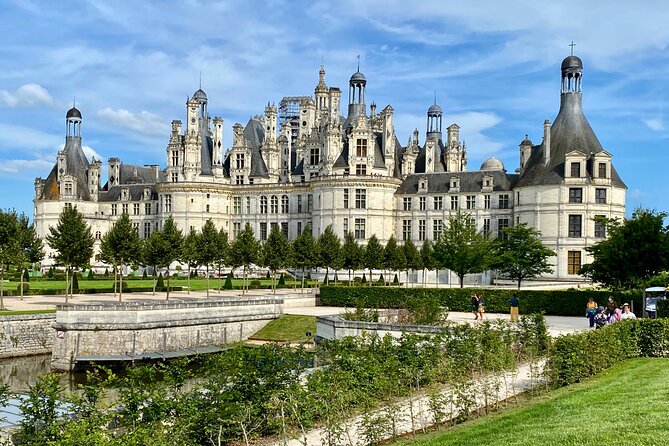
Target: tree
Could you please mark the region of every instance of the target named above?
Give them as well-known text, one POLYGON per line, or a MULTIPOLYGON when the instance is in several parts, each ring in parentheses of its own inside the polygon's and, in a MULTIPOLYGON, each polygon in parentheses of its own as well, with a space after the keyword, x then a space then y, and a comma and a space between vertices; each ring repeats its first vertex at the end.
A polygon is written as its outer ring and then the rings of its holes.
POLYGON ((344 268, 348 269, 349 273, 349 285, 353 284, 353 279, 351 276, 351 271, 357 269, 362 265, 364 252, 359 245, 358 245, 353 233, 349 231, 345 234, 344 241, 341 252, 342 252, 342 263, 344 268))
MULTIPOLYGON (((430 241, 426 239, 423 243, 421 247, 420 254, 421 256, 422 266, 424 270, 430 271, 435 268, 434 256, 434 252, 430 241)), ((425 285, 425 281, 426 273, 423 276, 423 285, 425 285)))
POLYGON ((4 309, 4 272, 7 265, 12 263, 14 247, 13 245, 17 237, 18 227, 18 217, 15 211, 4 211, 0 209, 0 309, 4 309))
POLYGON ((181 252, 180 261, 187 264, 187 272, 188 276, 187 280, 188 288, 188 295, 190 292, 191 268, 197 268, 199 265, 199 236, 195 229, 191 229, 188 235, 184 238, 181 252))
POLYGON ((89 226, 85 222, 82 214, 74 207, 69 206, 62 209, 57 225, 49 228, 49 234, 46 238, 50 248, 56 252, 55 257, 56 262, 65 267, 66 273, 66 282, 65 301, 68 302, 69 278, 69 270, 81 268, 88 265, 93 254, 93 249, 94 239, 89 226))
POLYGON ((166 268, 167 287, 166 288, 166 300, 169 300, 170 284, 170 265, 181 257, 181 252, 183 244, 183 235, 176 225, 171 215, 163 225, 162 230, 157 230, 152 233, 146 243, 144 251, 144 257, 146 262, 153 265, 157 268, 166 268))
POLYGON ((404 256, 406 260, 407 276, 407 287, 409 280, 409 271, 414 271, 422 268, 423 263, 421 255, 414 243, 409 239, 404 243, 403 248, 404 256))
POLYGON ((229 262, 230 251, 230 247, 229 243, 228 234, 221 228, 218 235, 218 240, 216 258, 214 259, 214 263, 217 268, 218 272, 218 286, 219 292, 221 288, 221 284, 220 286, 222 268, 229 262))
MULTIPOLYGON (((200 266, 204 265, 206 269, 207 294, 207 298, 209 298, 209 266, 217 260, 221 255, 223 240, 220 235, 211 219, 207 219, 197 240, 197 261, 200 266)), ((223 233, 225 236, 225 243, 227 246, 227 234, 223 233)))
POLYGON ((341 243, 339 237, 334 232, 331 225, 329 225, 318 239, 317 245, 318 247, 319 259, 320 266, 326 267, 326 274, 324 282, 327 282, 330 268, 336 269, 340 266, 341 258, 341 243))
POLYGON ((143 243, 142 252, 142 263, 147 266, 151 266, 153 271, 152 277, 153 281, 153 294, 155 295, 157 284, 157 272, 158 264, 161 263, 161 254, 163 250, 161 246, 163 242, 162 237, 162 233, 158 230, 154 230, 143 243))
POLYGON ((384 251, 383 247, 380 243, 376 235, 372 235, 368 241, 365 249, 364 256, 364 262, 365 266, 369 269, 370 279, 369 278, 370 284, 373 282, 372 273, 372 269, 379 269, 383 267, 383 257, 384 251))
POLYGON ((269 235, 262 248, 263 254, 263 266, 268 267, 272 273, 272 285, 273 293, 276 294, 276 273, 278 269, 283 269, 289 264, 291 255, 291 245, 288 240, 277 225, 273 227, 269 235))
POLYGON ((504 228, 502 232, 503 236, 494 241, 493 246, 490 266, 498 270, 517 282, 518 289, 520 289, 522 280, 535 277, 541 274, 552 272, 552 268, 548 262, 548 257, 555 256, 555 252, 545 247, 539 238, 540 234, 537 230, 530 228, 525 224, 519 224, 511 228, 504 228))
POLYGON ((245 227, 237 236, 232 245, 231 252, 231 262, 234 267, 243 266, 243 293, 245 293, 247 289, 247 270, 250 265, 257 262, 259 257, 260 249, 259 243, 255 238, 253 231, 249 223, 246 223, 245 227))
POLYGON ((397 241, 394 235, 391 235, 384 249, 384 257, 383 264, 385 268, 391 271, 399 271, 403 270, 406 266, 406 259, 402 248, 398 246, 397 241))
POLYGON ((437 265, 453 271, 459 278, 460 287, 464 287, 464 275, 478 273, 486 269, 490 243, 483 234, 476 231, 475 225, 469 214, 462 213, 458 211, 458 214, 448 217, 448 226, 438 237, 434 245, 434 255, 437 265))
MULTIPOLYGON (((0 210, 0 282, 2 281, 5 265, 14 263, 20 276, 20 295, 22 301, 24 294, 24 281, 27 277, 27 270, 25 270, 25 264, 39 262, 44 256, 42 242, 36 233, 34 226, 29 223, 29 218, 23 214, 18 215, 15 211, 4 211, 0 210)), ((0 283, 0 308, 4 308, 4 294, 3 285, 0 283)))
MULTIPOLYGON (((136 231, 133 227, 129 217, 127 213, 123 213, 108 232, 103 237, 101 244, 101 256, 105 261, 111 263, 119 271, 118 278, 119 302, 122 301, 123 281, 124 266, 130 263, 140 262, 142 253, 142 243, 136 231)), ((116 273, 114 279, 116 284, 117 278, 116 273)))
POLYGON ((302 269, 302 291, 304 288, 305 274, 305 270, 315 268, 318 263, 318 255, 316 241, 313 237, 311 227, 307 225, 303 231, 295 239, 292 244, 293 262, 294 266, 302 269))
POLYGON ((667 213, 639 208, 634 211, 632 218, 622 222, 616 220, 597 218, 598 223, 605 225, 608 234, 608 238, 586 249, 594 259, 592 263, 583 265, 579 273, 589 277, 593 280, 616 289, 633 289, 639 287, 645 288, 645 284, 649 278, 669 268, 669 230, 664 224, 667 213))

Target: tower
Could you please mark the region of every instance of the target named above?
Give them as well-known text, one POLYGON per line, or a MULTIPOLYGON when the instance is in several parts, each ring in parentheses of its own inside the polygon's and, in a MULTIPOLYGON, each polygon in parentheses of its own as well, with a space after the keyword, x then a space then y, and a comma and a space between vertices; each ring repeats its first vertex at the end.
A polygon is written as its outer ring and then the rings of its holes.
POLYGON ((316 105, 318 112, 326 112, 329 106, 328 101, 328 88, 325 82, 325 72, 324 67, 322 64, 319 71, 319 82, 315 89, 316 105))
POLYGON ((74 106, 66 113, 66 137, 68 138, 72 137, 81 138, 81 132, 82 116, 80 111, 74 106))
POLYGON ((440 106, 436 104, 436 100, 435 103, 430 106, 427 112, 427 136, 426 134, 427 139, 433 139, 437 141, 441 140, 442 134, 442 110, 440 106))
POLYGON ((349 91, 348 114, 349 121, 352 121, 353 117, 366 114, 365 98, 366 80, 364 74, 359 71, 359 65, 358 70, 352 75, 349 81, 349 91))

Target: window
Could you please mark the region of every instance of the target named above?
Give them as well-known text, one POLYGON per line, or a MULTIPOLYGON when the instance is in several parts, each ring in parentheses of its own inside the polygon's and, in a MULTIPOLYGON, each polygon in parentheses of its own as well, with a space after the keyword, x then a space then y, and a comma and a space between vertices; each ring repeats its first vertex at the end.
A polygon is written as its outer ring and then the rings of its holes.
POLYGON ((568 274, 578 274, 581 267, 581 251, 568 251, 568 274))
POLYGON ((356 167, 356 174, 359 175, 366 175, 366 167, 368 167, 364 164, 357 164, 356 167))
POLYGON ((606 163, 598 163, 598 177, 601 178, 607 178, 607 168, 606 163))
MULTIPOLYGON (((605 238, 606 236, 606 227, 605 223, 595 220, 594 225, 594 236, 597 238, 605 238)), ((600 215, 595 216, 598 217, 603 218, 606 216, 600 215)))
POLYGON ((498 198, 498 205, 499 209, 508 209, 509 207, 509 195, 507 194, 500 194, 498 198))
POLYGON ((437 240, 440 234, 442 233, 443 229, 443 220, 439 219, 435 219, 434 221, 433 219, 433 240, 437 240))
POLYGON ((239 234, 241 231, 241 222, 233 222, 233 239, 236 239, 239 234))
POLYGON ((240 215, 242 212, 242 197, 233 197, 233 214, 240 215))
POLYGON ((97 240, 101 240, 101 231, 96 231, 95 235, 95 239, 97 240))
POLYGON ((412 198, 410 197, 403 197, 403 207, 404 211, 410 211, 412 207, 412 198))
POLYGON ((139 232, 140 226, 139 222, 134 222, 133 224, 133 228, 138 237, 139 236, 139 232))
POLYGON ((311 194, 310 193, 307 197, 307 212, 312 212, 313 206, 313 195, 311 194))
POLYGON ((484 209, 490 209, 491 207, 491 196, 487 194, 485 195, 484 196, 484 209))
POLYGON ((176 172, 172 172, 171 175, 171 181, 174 182, 178 182, 178 173, 176 172))
POLYGON ((356 156, 359 157, 366 157, 367 155, 367 139, 357 139, 356 142, 356 156))
POLYGON ((140 204, 138 203, 134 203, 133 206, 133 215, 140 215, 140 204))
POLYGON ((267 229, 267 222, 260 222, 260 240, 263 241, 267 240, 267 234, 268 236, 267 229))
POLYGON ((606 189, 601 188, 597 188, 595 191, 595 202, 599 204, 606 204, 607 202, 606 195, 606 189))
POLYGON ((284 237, 288 238, 288 222, 281 222, 281 231, 284 237))
POLYGON ((289 199, 287 195, 283 195, 281 199, 281 212, 285 214, 288 213, 289 213, 289 199))
POLYGON ((164 199, 165 212, 172 212, 172 199, 171 195, 166 195, 165 194, 164 199))
POLYGON ((127 214, 128 214, 128 205, 129 204, 125 203, 123 204, 122 205, 122 213, 127 214))
POLYGON ((236 185, 243 185, 244 183, 244 176, 242 175, 236 175, 236 185))
POLYGON ((144 211, 145 215, 151 215, 151 203, 145 203, 145 207, 144 205, 145 210, 144 211))
POLYGON ((346 187, 343 191, 343 206, 345 209, 349 208, 349 189, 347 188, 346 187))
POLYGON ((344 218, 343 221, 343 233, 345 237, 348 232, 349 232, 349 222, 348 218, 344 218))
POLYGON ((491 219, 489 218, 484 218, 483 221, 483 231, 484 235, 486 235, 490 234, 491 230, 491 219))
POLYGON ((118 212, 118 205, 116 204, 111 204, 111 214, 112 216, 116 216, 118 212))
POLYGON ((466 197, 466 209, 475 209, 476 207, 475 196, 473 195, 469 195, 467 196, 466 197))
POLYGON ((251 197, 246 197, 246 213, 249 214, 251 213, 251 197))
POLYGON ((315 165, 319 164, 320 160, 320 151, 318 147, 312 147, 310 150, 310 163, 311 165, 315 165))
POLYGON ((568 215, 568 237, 582 237, 582 215, 568 215))
POLYGON ((65 202, 64 207, 67 209, 72 209, 72 203, 66 203, 65 202))
POLYGON ((509 219, 507 218, 501 218, 499 219, 498 220, 498 237, 501 239, 506 239, 507 235, 502 230, 509 227, 509 219))
POLYGON ((260 199, 260 214, 267 214, 268 212, 268 206, 267 197, 265 196, 261 196, 260 199))
POLYGON ((356 239, 360 239, 362 240, 366 238, 365 233, 365 219, 360 218, 356 218, 354 224, 355 222, 354 229, 354 234, 356 239))
POLYGON ((408 219, 404 219, 406 220, 403 220, 402 231, 402 239, 403 241, 410 240, 411 238, 411 227, 412 221, 408 219))
POLYGON ((451 210, 457 210, 458 208, 458 196, 451 196, 451 200, 450 207, 451 210))
POLYGON ((272 195, 270 201, 270 213, 275 214, 279 213, 278 212, 278 198, 276 195, 272 195))
POLYGON ((583 189, 581 188, 570 188, 569 191, 569 203, 582 203, 582 199, 583 189))
POLYGON ((426 197, 419 197, 419 210, 423 211, 426 210, 426 197))
POLYGON ((178 150, 173 150, 172 153, 172 166, 178 166, 179 164, 179 155, 178 150))
POLYGON ((244 169, 245 165, 244 153, 237 153, 235 159, 235 165, 236 169, 244 169))
POLYGON ((365 209, 366 207, 366 190, 364 189, 356 189, 355 192, 355 201, 356 199, 355 205, 356 209, 365 209))
POLYGON ((149 238, 151 231, 151 226, 150 222, 145 222, 144 225, 144 239, 145 239, 149 238))
POLYGON ((418 237, 419 241, 424 241, 426 237, 426 220, 421 219, 420 221, 419 219, 419 230, 418 237))
POLYGON ((302 195, 298 195, 297 198, 297 211, 298 213, 302 213, 302 195))
POLYGON ((74 195, 73 194, 73 187, 72 183, 68 183, 70 182, 64 184, 64 194, 68 196, 74 195))
POLYGON ((299 236, 302 232, 302 222, 297 222, 297 233, 299 236))
POLYGON ((440 197, 434 197, 434 210, 442 210, 443 206, 443 197, 439 196, 440 197))
POLYGON ((570 166, 571 170, 571 175, 569 176, 576 178, 580 178, 581 176, 581 163, 579 162, 572 162, 570 166))

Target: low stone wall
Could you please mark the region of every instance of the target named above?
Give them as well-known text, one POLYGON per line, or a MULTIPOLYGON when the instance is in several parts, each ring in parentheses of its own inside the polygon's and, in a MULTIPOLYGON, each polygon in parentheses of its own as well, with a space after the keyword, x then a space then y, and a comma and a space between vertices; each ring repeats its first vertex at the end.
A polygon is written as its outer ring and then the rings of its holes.
POLYGON ((330 340, 339 339, 349 336, 359 336, 365 333, 375 334, 382 337, 388 334, 397 338, 401 337, 404 332, 409 332, 429 334, 441 333, 444 329, 443 327, 420 325, 400 325, 385 323, 381 323, 354 321, 343 320, 338 316, 321 316, 317 318, 317 338, 330 340))
POLYGON ((52 325, 56 318, 56 314, 37 314, 33 315, 12 315, 0 316, 0 358, 5 358, 45 354, 50 353, 52 349, 54 338, 52 325))
POLYGON ((127 303, 108 305, 59 305, 54 326, 55 336, 51 363, 54 370, 72 370, 79 358, 94 358, 114 360, 125 356, 131 359, 138 356, 159 353, 164 353, 231 343, 244 340, 268 323, 282 314, 282 299, 249 297, 245 298, 225 298, 200 302, 174 303, 169 302, 145 304, 127 303))

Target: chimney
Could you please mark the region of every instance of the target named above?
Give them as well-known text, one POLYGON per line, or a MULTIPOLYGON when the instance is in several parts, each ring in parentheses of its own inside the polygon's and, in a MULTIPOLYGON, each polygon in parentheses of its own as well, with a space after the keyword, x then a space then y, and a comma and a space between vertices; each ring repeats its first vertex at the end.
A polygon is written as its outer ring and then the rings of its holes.
POLYGON ((550 159, 550 131, 551 127, 550 122, 547 118, 544 122, 544 134, 543 138, 544 148, 544 162, 546 166, 549 163, 550 159))

